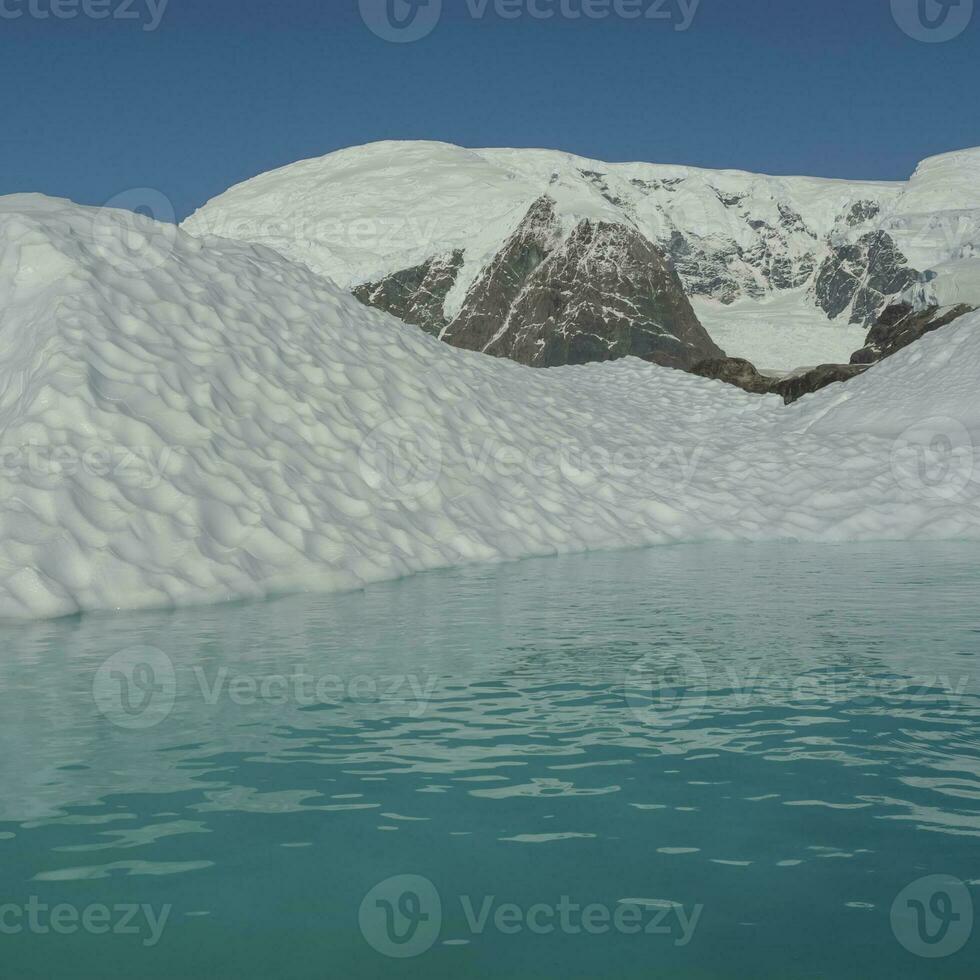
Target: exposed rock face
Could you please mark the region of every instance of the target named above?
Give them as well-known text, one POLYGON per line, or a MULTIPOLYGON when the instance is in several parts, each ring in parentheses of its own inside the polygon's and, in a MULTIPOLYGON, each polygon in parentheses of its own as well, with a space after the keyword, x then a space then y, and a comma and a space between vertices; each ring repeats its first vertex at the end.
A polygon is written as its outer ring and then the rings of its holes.
MULTIPOLYGON (((491 354, 542 367, 610 360, 631 355, 668 366, 686 368, 705 357, 723 354, 697 320, 675 271, 668 266, 660 252, 635 229, 611 223, 584 221, 527 276, 492 338, 480 348, 491 354)), ((494 299, 495 283, 490 279, 477 281, 456 321, 448 328, 447 337, 453 344, 473 337, 473 311, 478 317, 489 306, 498 306, 494 299)))
POLYGON ((671 227, 670 236, 658 242, 670 256, 689 295, 709 296, 728 305, 743 296, 760 299, 778 290, 802 287, 811 280, 817 266, 817 252, 823 245, 798 212, 786 203, 775 203, 777 217, 773 222, 753 217, 750 209, 744 203, 747 195, 730 195, 715 191, 717 199, 740 225, 741 243, 733 237, 715 234, 700 236, 690 229, 676 226, 669 210, 661 210, 662 220, 671 227))
POLYGON ((936 330, 973 311, 973 306, 961 305, 943 310, 935 307, 917 311, 910 303, 903 302, 887 307, 868 335, 865 347, 855 353, 851 359, 851 363, 868 365, 891 355, 912 343, 925 334, 936 330))
POLYGON ((544 195, 533 204, 520 224, 469 289, 461 311, 442 336, 452 346, 484 351, 493 343, 498 334, 507 329, 515 304, 534 273, 561 241, 561 225, 555 209, 555 201, 544 195))
POLYGON ((691 235, 686 236, 680 230, 674 230, 663 246, 686 287, 689 295, 700 295, 712 297, 727 305, 733 303, 742 295, 744 285, 732 271, 726 258, 726 249, 731 249, 730 254, 740 255, 739 246, 734 242, 727 242, 719 247, 718 243, 706 242, 691 235))
POLYGON ((761 375, 749 361, 737 358, 721 358, 704 361, 694 366, 690 371, 703 377, 714 378, 756 394, 778 394, 788 404, 834 383, 846 381, 862 373, 867 369, 867 365, 825 364, 786 378, 771 378, 761 375))
MULTIPOLYGON (((659 249, 630 224, 583 219, 566 235, 554 200, 545 194, 531 206, 523 220, 471 285, 457 315, 450 321, 445 312, 446 300, 465 261, 462 249, 357 288, 354 295, 457 346, 540 367, 603 361, 632 356, 723 381, 756 394, 779 394, 788 404, 829 384, 850 380, 873 363, 970 311, 968 306, 917 311, 907 302, 887 307, 849 364, 826 364, 779 380, 761 375, 748 360, 726 357, 700 324, 687 299, 679 273, 659 249)), ((862 235, 855 243, 836 245, 815 276, 814 295, 831 318, 847 313, 852 323, 873 319, 888 296, 907 289, 918 277, 887 232, 875 231, 862 235)), ((759 241, 749 254, 739 249, 739 256, 761 271, 770 287, 785 288, 804 285, 814 274, 812 253, 806 252, 787 257, 785 234, 815 236, 797 213, 783 205, 778 226, 756 221, 759 241)), ((741 290, 723 262, 676 231, 670 243, 672 253, 698 277, 705 290, 735 299, 741 290)), ((876 202, 857 202, 839 223, 860 227, 878 214, 876 202)), ((587 174, 588 178, 605 190, 600 174, 587 174)))
MULTIPOLYGON (((862 236, 856 243, 836 245, 821 266, 814 284, 815 297, 819 306, 833 319, 848 311, 850 323, 872 324, 888 298, 901 292, 917 280, 917 271, 909 267, 906 259, 888 233, 881 231, 874 231, 862 236)), ((860 211, 858 217, 863 216, 866 212, 860 211)))
MULTIPOLYGON (((698 321, 678 276, 660 251, 633 226, 584 219, 565 237, 552 199, 545 195, 532 205, 527 215, 469 289, 459 313, 440 333, 449 344, 540 367, 611 360, 631 355, 670 367, 687 368, 704 358, 724 356, 698 321)), ((363 301, 395 313, 401 308, 424 309, 432 322, 429 281, 434 271, 407 270, 355 293, 363 301), (413 282, 424 295, 417 300, 410 287, 413 282)))
POLYGON ((879 202, 872 200, 862 200, 853 204, 845 220, 849 226, 855 227, 868 222, 877 217, 881 211, 881 206, 879 202))
POLYGON ((752 363, 744 359, 732 357, 706 359, 692 366, 689 372, 703 377, 722 381, 754 394, 767 394, 773 392, 773 379, 761 375, 752 363))
POLYGON ((826 364, 818 366, 800 374, 779 380, 773 384, 772 391, 782 396, 786 404, 790 404, 809 394, 835 383, 847 381, 861 374, 867 369, 867 365, 826 364))
POLYGON ((419 326, 427 332, 438 336, 447 323, 444 311, 445 300, 452 287, 463 264, 464 252, 458 249, 447 256, 435 257, 421 265, 398 272, 377 282, 363 284, 354 290, 354 295, 365 304, 386 310, 405 322, 419 326))

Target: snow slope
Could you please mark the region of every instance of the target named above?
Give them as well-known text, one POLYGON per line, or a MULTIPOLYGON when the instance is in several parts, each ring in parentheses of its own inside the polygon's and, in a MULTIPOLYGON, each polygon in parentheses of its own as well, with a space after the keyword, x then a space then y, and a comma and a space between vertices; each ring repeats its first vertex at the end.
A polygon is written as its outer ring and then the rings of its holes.
MULTIPOLYGON (((763 175, 641 163, 611 164, 549 150, 469 149, 442 143, 381 142, 290 165, 245 182, 216 197, 183 224, 187 231, 265 244, 349 289, 463 248, 466 261, 445 306, 449 320, 458 312, 468 288, 542 193, 555 198, 567 232, 583 217, 630 224, 673 256, 689 297, 706 300, 696 307, 707 330, 730 354, 749 357, 768 367, 787 369, 817 361, 844 360, 863 343, 867 323, 848 328, 849 306, 831 322, 823 311, 828 301, 815 289, 820 270, 833 250, 881 229, 893 235, 915 269, 922 271, 975 255, 980 238, 980 148, 924 160, 908 183, 851 181, 763 175), (776 329, 750 330, 755 305, 765 320, 775 299, 782 320, 776 329)), ((957 290, 965 274, 980 285, 979 258, 965 269, 949 269, 956 282, 942 287, 944 296, 957 290)))
POLYGON ((44 617, 89 610, 208 602, 287 591, 344 589, 425 569, 578 550, 709 539, 796 538, 823 541, 907 537, 980 537, 980 488, 972 471, 980 424, 975 380, 980 372, 980 314, 968 317, 893 357, 844 388, 830 388, 793 406, 633 359, 544 371, 455 349, 360 303, 326 280, 264 247, 190 235, 125 212, 101 212, 30 194, 0 199, 0 617, 44 617))
POLYGON ((652 241, 662 241, 675 226, 704 239, 725 238, 749 248, 757 237, 739 213, 719 200, 718 193, 747 197, 753 217, 778 222, 778 200, 792 203, 816 235, 830 235, 837 216, 862 199, 898 199, 903 184, 772 177, 736 171, 708 171, 689 167, 646 164, 610 164, 551 150, 469 149, 443 143, 386 141, 354 147, 272 171, 235 186, 207 204, 184 222, 184 230, 264 243, 348 288, 417 264, 434 254, 465 247, 468 260, 458 283, 455 311, 469 285, 538 198, 547 193, 556 201, 567 231, 583 218, 618 222, 630 220, 652 241))
POLYGON ((914 266, 926 272, 925 281, 909 290, 906 297, 920 306, 937 306, 942 308, 964 304, 980 308, 980 148, 950 153, 927 159, 921 163, 882 224, 914 266))

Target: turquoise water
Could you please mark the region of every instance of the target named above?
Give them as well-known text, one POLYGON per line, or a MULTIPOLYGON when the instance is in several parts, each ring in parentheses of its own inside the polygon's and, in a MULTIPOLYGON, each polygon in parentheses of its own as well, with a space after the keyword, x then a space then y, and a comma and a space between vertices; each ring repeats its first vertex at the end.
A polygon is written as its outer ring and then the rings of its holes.
POLYGON ((529 562, 425 575, 352 594, 193 610, 4 626, 0 676, 0 976, 7 978, 511 977, 612 978, 974 978, 980 974, 980 939, 970 923, 980 881, 980 549, 963 545, 741 546, 684 547, 529 562))

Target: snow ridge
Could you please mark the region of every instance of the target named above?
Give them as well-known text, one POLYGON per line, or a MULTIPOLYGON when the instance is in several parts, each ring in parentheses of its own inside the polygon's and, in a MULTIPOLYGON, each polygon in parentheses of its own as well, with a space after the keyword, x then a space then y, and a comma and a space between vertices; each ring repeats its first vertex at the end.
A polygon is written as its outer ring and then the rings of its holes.
POLYGON ((48 617, 88 610, 135 608, 220 601, 296 591, 349 589, 427 569, 566 552, 698 540, 806 539, 819 541, 980 536, 974 445, 980 440, 980 314, 970 315, 913 345, 843 387, 833 386, 793 406, 632 358, 542 371, 456 348, 360 303, 345 290, 265 247, 187 234, 123 212, 101 212, 30 194, 0 201, 0 617, 48 617))

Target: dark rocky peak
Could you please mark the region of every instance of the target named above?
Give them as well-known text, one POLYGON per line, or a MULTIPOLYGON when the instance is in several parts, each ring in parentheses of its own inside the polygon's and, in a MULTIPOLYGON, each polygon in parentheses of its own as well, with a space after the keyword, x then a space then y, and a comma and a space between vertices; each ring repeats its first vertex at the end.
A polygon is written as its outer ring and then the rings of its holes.
MULTIPOLYGON (((485 352, 541 367, 601 361, 634 356, 665 365, 685 368, 708 356, 721 356, 721 352, 701 325, 689 303, 679 277, 663 253, 631 225, 587 220, 580 222, 559 247, 534 271, 517 297, 485 352)), ((465 306, 458 319, 465 324, 468 314, 465 306)))
POLYGON ((505 324, 512 307, 533 273, 561 241, 561 223, 557 214, 555 201, 547 194, 533 203, 521 223, 468 290, 461 312, 445 332, 443 339, 455 346, 475 350, 485 350, 505 324))
POLYGON ((933 306, 923 309, 915 309, 911 304, 903 302, 888 306, 868 334, 865 347, 855 353, 851 359, 851 364, 871 364, 895 353, 927 334, 951 323, 966 314, 975 311, 972 306, 960 305, 943 309, 933 306))
POLYGON ((673 367, 687 368, 701 359, 724 356, 697 319, 671 260, 631 224, 585 219, 564 236, 555 201, 546 194, 534 202, 516 229, 469 287, 458 315, 446 325, 444 302, 463 262, 462 253, 454 253, 357 288, 356 295, 365 303, 379 307, 441 336, 448 344, 542 367, 615 359, 631 355, 673 367))
POLYGON ((854 243, 831 244, 831 251, 820 268, 814 284, 815 299, 831 319, 849 311, 851 323, 872 324, 886 305, 888 297, 901 293, 918 278, 918 273, 912 269, 890 235, 880 230, 867 233, 854 243))
POLYGON ((407 323, 419 326, 428 333, 439 335, 447 324, 444 308, 447 295, 454 285, 464 261, 464 250, 456 250, 447 255, 431 258, 421 265, 397 272, 377 281, 363 284, 354 289, 354 295, 366 305, 373 306, 390 313, 407 323))

